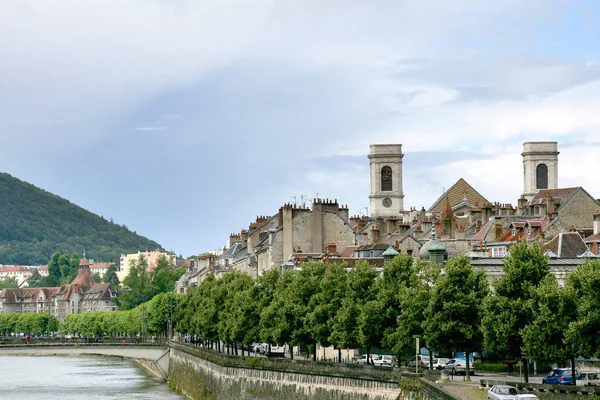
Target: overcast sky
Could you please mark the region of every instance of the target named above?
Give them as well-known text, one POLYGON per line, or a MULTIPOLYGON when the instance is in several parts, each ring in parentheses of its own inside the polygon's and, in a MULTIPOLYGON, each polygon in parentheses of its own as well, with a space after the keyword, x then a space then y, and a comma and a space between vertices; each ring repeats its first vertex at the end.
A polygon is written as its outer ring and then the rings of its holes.
POLYGON ((186 256, 225 246, 230 233, 242 230, 258 215, 274 215, 281 205, 303 196, 334 198, 349 205, 351 214, 362 213, 369 204, 368 150, 371 143, 399 143, 403 145, 405 208, 429 206, 462 176, 488 200, 515 204, 522 191, 522 141, 551 140, 559 141, 559 186, 584 186, 595 198, 600 196, 600 6, 597 1, 511 0, 360 1, 344 0, 196 0, 4 0, 0 2, 0 170, 38 186, 161 243, 166 248, 186 256))

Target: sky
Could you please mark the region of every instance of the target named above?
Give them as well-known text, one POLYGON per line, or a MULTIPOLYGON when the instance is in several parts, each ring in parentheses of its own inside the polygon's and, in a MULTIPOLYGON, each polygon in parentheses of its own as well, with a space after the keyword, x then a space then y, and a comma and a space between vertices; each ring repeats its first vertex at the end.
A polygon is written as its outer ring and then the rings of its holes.
POLYGON ((224 247, 230 234, 245 229, 259 215, 274 215, 282 205, 316 197, 335 199, 349 206, 351 214, 364 214, 369 204, 369 143, 402 143, 404 208, 429 206, 461 177, 489 200, 515 204, 522 191, 522 142, 556 140, 559 148, 559 187, 582 186, 594 197, 600 198, 600 65, 600 3, 593 0, 508 0, 483 2, 478 0, 326 0, 3 0, 0 4, 0 170, 42 188, 160 243, 163 247, 185 257, 224 247))

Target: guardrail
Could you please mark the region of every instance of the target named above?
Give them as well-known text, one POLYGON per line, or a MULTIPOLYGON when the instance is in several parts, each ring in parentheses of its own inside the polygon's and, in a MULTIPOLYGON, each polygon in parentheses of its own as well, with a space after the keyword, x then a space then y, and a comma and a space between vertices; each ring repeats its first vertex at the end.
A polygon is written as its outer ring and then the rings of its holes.
POLYGON ((541 384, 518 382, 505 381, 495 380, 481 379, 479 380, 481 387, 488 388, 497 385, 506 385, 515 386, 518 390, 529 393, 551 393, 571 395, 577 395, 600 396, 600 387, 590 386, 560 385, 541 384))

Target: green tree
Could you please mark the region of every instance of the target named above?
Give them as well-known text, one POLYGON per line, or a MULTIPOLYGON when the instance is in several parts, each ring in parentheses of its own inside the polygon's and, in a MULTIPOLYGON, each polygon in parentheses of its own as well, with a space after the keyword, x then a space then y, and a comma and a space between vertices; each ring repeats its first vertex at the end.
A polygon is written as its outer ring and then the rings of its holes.
POLYGON ((402 294, 406 290, 410 283, 414 267, 414 259, 410 256, 403 255, 395 257, 391 262, 384 264, 382 278, 376 281, 378 301, 381 303, 382 315, 381 325, 382 337, 382 343, 384 347, 394 348, 396 344, 395 339, 395 334, 398 328, 398 319, 400 315, 402 307, 402 294))
POLYGON ((48 275, 50 278, 47 282, 53 284, 49 286, 55 286, 61 283, 62 275, 61 269, 59 263, 59 258, 61 254, 58 252, 52 253, 52 255, 48 264, 48 275))
POLYGON ((549 275, 542 280, 529 303, 532 308, 532 322, 523 329, 523 351, 526 356, 537 361, 545 361, 570 360, 574 366, 575 348, 566 341, 566 335, 572 321, 576 321, 577 301, 574 295, 574 290, 568 286, 562 289, 554 276, 549 275))
MULTIPOLYGON (((416 338, 420 338, 420 346, 430 348, 424 330, 424 322, 429 316, 425 312, 430 300, 433 288, 440 274, 440 265, 421 260, 418 260, 412 267, 410 274, 410 278, 407 285, 399 287, 399 293, 400 311, 397 320, 397 327, 395 333, 390 333, 389 340, 393 344, 393 351, 400 353, 408 349, 414 349, 416 338)), ((429 362, 432 363, 432 355, 429 362)))
POLYGON ((131 260, 129 273, 125 278, 123 282, 125 287, 119 295, 117 299, 120 308, 124 310, 132 309, 152 298, 155 293, 151 280, 150 274, 148 270, 148 259, 143 255, 141 253, 137 260, 131 260))
POLYGON ((18 282, 16 277, 10 277, 6 279, 1 281, 0 282, 0 290, 6 288, 17 288, 18 286, 18 282))
POLYGON ((445 267, 445 274, 440 276, 436 281, 425 313, 428 317, 423 322, 424 334, 430 347, 436 349, 444 348, 454 351, 464 351, 466 360, 466 379, 470 382, 470 353, 482 349, 483 335, 481 328, 481 319, 483 315, 483 301, 488 293, 488 285, 482 270, 475 271, 471 265, 469 257, 462 256, 449 259, 445 267))
POLYGON ((105 274, 103 278, 103 282, 106 283, 110 283, 115 287, 119 285, 120 283, 117 273, 118 269, 117 265, 115 263, 111 263, 105 274))
MULTIPOLYGON (((356 267, 349 271, 347 276, 346 295, 343 299, 339 311, 337 312, 333 321, 332 332, 330 341, 342 348, 355 347, 359 347, 361 343, 358 322, 363 304, 374 299, 373 286, 377 273, 365 260, 361 260, 356 263, 356 267)), ((370 354, 370 348, 367 348, 367 353, 370 354)))
POLYGON ((69 262, 69 273, 67 276, 68 283, 72 282, 75 278, 77 276, 80 264, 80 258, 78 254, 79 253, 73 252, 71 255, 69 262))
POLYGON ((29 287, 39 287, 40 279, 41 281, 42 277, 39 272, 37 268, 33 268, 32 275, 28 278, 27 282, 29 287))
POLYGON ((565 288, 572 299, 576 299, 576 307, 575 316, 571 321, 565 335, 565 342, 567 349, 572 349, 573 354, 585 357, 592 357, 596 358, 600 357, 600 338, 597 333, 600 332, 600 299, 598 295, 600 292, 600 261, 596 260, 590 260, 579 266, 575 271, 568 275, 565 288))
POLYGON ((71 277, 71 268, 70 259, 69 255, 65 253, 66 254, 60 254, 58 261, 59 268, 61 272, 60 284, 61 283, 71 283, 72 279, 70 279, 71 277))
MULTIPOLYGON (((320 283, 321 288, 312 296, 308 307, 309 311, 305 320, 312 337, 323 346, 327 347, 333 344, 330 340, 332 332, 332 324, 336 314, 342 305, 342 301, 346 293, 347 281, 346 263, 333 263, 327 265, 327 272, 320 283)), ((341 349, 338 345, 338 362, 341 362, 341 349)))
MULTIPOLYGON (((294 326, 296 326, 295 321, 296 316, 290 313, 291 310, 287 307, 288 303, 286 300, 288 294, 286 289, 293 281, 298 272, 293 270, 285 270, 277 282, 271 302, 262 310, 260 322, 261 327, 260 334, 263 342, 281 344, 286 343, 291 344, 294 326)), ((293 351, 291 353, 293 358, 293 351)))
MULTIPOLYGON (((523 346, 523 331, 532 321, 532 308, 529 302, 534 294, 536 289, 545 277, 549 275, 550 271, 547 259, 541 252, 536 243, 530 246, 525 241, 515 244, 510 250, 510 255, 505 258, 504 262, 503 275, 494 284, 495 293, 488 297, 484 303, 485 312, 482 321, 484 336, 484 347, 489 351, 511 357, 518 357, 522 359, 524 365, 528 365, 526 357, 522 352, 523 346)), ((528 368, 525 368, 525 381, 528 382, 528 368)))

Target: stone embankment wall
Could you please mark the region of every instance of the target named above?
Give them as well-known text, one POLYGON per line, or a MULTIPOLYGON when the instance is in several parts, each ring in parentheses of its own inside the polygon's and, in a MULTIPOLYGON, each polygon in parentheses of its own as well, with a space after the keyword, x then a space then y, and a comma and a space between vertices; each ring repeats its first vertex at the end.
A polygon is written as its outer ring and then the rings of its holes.
POLYGON ((175 345, 170 351, 169 383, 174 388, 193 400, 224 399, 300 399, 331 400, 335 399, 356 400, 396 400, 401 392, 398 382, 398 373, 388 371, 373 371, 371 366, 362 370, 366 376, 361 379, 360 368, 349 368, 355 370, 343 372, 343 366, 320 366, 314 363, 300 362, 296 363, 290 360, 279 360, 274 362, 262 358, 250 357, 240 361, 210 352, 175 345), (314 372, 309 371, 311 365, 316 368, 314 372), (247 366, 239 365, 240 362, 246 362, 247 366), (329 374, 324 368, 330 369, 329 374))

